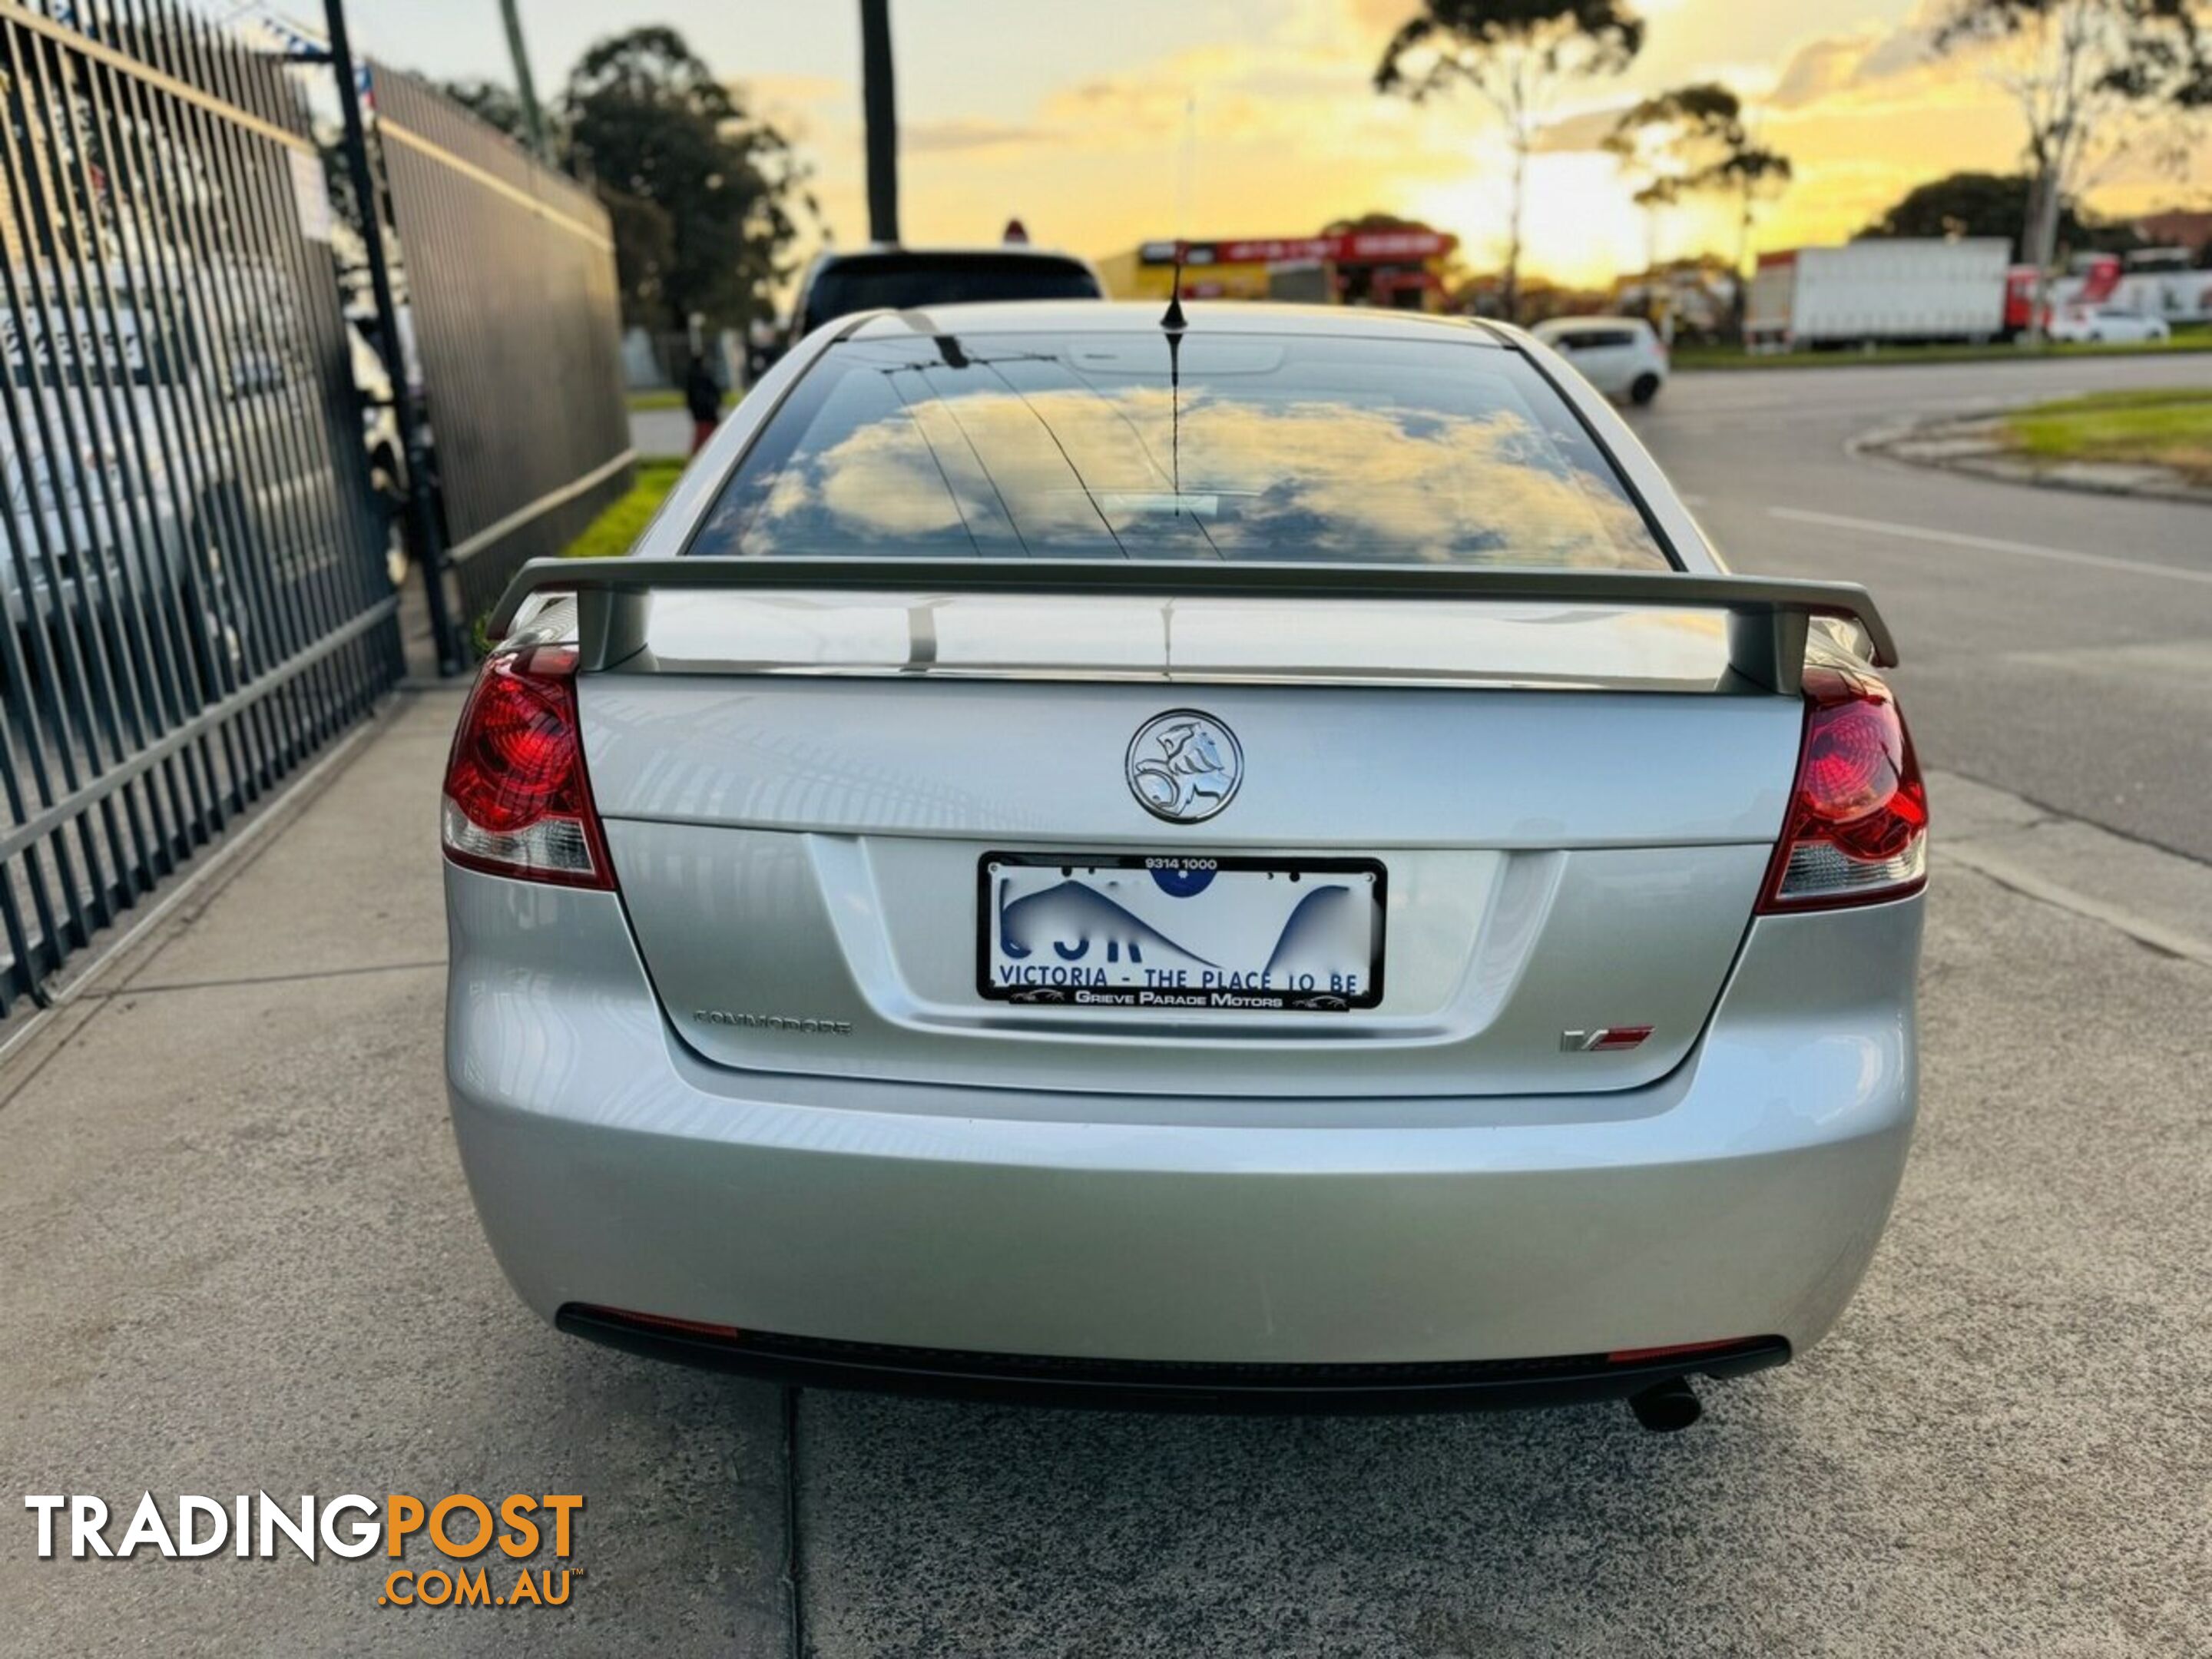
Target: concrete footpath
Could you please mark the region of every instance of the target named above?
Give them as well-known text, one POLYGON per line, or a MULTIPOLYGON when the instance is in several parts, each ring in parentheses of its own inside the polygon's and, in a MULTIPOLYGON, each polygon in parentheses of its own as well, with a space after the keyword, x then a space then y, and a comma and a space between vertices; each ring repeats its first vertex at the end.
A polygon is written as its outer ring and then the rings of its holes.
POLYGON ((248 849, 98 981, 0 1076, 0 1468, 7 1471, 0 1551, 0 1652, 413 1652, 781 1650, 781 1420, 777 1391, 635 1361, 556 1336, 513 1297, 477 1231, 447 1127, 441 1065, 444 938, 434 803, 459 693, 407 698, 248 849), (584 1493, 571 1603, 562 1609, 378 1607, 385 1559, 304 1561, 280 1539, 278 1559, 38 1561, 21 1493, 100 1493, 119 1515, 107 1535, 117 1540, 140 1493, 234 1496, 264 1489, 297 1509, 301 1494, 584 1493))
POLYGON ((2212 1647, 2212 871, 1946 776, 1936 785, 1940 856, 1926 969, 1924 1123, 1891 1232, 1838 1334, 1798 1364, 1710 1393, 1707 1420, 1685 1436, 1644 1437, 1618 1408, 1504 1417, 1280 1421, 1042 1413, 809 1394, 797 1404, 795 1495, 779 1391, 593 1350, 545 1330, 505 1287, 477 1231, 446 1124, 441 1063, 443 937, 434 805, 457 693, 404 698, 0 1066, 0 1652, 931 1655, 2185 1654, 2212 1647), (124 1522, 143 1491, 216 1496, 582 1492, 571 1600, 562 1608, 380 1608, 384 1559, 37 1560, 22 1493, 100 1494, 124 1522), (786 1622, 787 1496, 798 1511, 798 1637, 786 1622))

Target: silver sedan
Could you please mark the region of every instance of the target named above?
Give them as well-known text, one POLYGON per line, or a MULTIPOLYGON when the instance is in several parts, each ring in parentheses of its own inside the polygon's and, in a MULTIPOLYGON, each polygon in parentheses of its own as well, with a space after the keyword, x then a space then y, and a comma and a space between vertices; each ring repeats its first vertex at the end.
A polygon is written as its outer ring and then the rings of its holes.
POLYGON ((532 564, 502 600, 445 782, 450 1103, 461 1157, 490 1243, 525 1302, 566 1330, 629 1348, 799 1382, 1183 1407, 1382 1409, 1626 1398, 1653 1428, 1695 1419, 1692 1376, 1729 1376, 1800 1355, 1834 1323, 1873 1253, 1904 1164, 1916 1106, 1914 985, 1927 858, 1925 792, 1884 667, 1894 647, 1859 588, 1729 575, 1637 440, 1584 381, 1527 334, 1486 324, 1329 309, 1033 304, 868 313, 818 330, 776 366, 691 468, 629 559, 532 564))

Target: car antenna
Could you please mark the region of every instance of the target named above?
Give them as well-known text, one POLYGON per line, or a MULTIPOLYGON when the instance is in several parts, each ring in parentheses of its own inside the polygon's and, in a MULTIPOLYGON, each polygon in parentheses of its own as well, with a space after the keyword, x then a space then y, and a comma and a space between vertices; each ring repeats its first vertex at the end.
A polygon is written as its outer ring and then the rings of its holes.
POLYGON ((1176 210, 1176 224, 1170 300, 1159 324, 1170 334, 1171 354, 1178 334, 1188 326, 1182 302, 1182 289, 1188 250, 1192 171, 1194 164, 1195 94, 1186 96, 1183 149, 1177 183, 1176 210))
POLYGON ((1171 402, 1171 481, 1176 517, 1181 517, 1182 509, 1180 480, 1180 345, 1188 325, 1181 298, 1188 246, 1188 223, 1190 170, 1193 163, 1195 98, 1194 94, 1186 99, 1184 157, 1177 209, 1178 222, 1170 302, 1160 320, 1169 349, 1171 402))
POLYGON ((1184 243, 1179 237, 1176 243, 1176 253, 1170 301, 1160 323, 1165 337, 1170 359, 1171 428, 1170 448, 1175 516, 1182 516, 1182 495, 1180 482, 1180 346, 1188 325, 1182 306, 1181 293, 1184 243))
POLYGON ((1180 483, 1180 433, 1179 356, 1182 327, 1179 319, 1167 330, 1170 363, 1171 401, 1171 447, 1172 484, 1177 516, 1182 511, 1182 499, 1180 483))

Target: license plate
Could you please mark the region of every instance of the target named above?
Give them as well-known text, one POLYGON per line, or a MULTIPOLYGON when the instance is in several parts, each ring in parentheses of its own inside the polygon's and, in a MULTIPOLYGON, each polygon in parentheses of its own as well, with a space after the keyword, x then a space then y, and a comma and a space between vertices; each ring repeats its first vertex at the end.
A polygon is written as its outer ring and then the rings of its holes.
POLYGON ((1376 1006, 1382 997, 1385 867, 1372 859, 994 853, 980 860, 978 991, 988 1000, 1060 1006, 1180 1010, 1339 1012, 1376 1006))

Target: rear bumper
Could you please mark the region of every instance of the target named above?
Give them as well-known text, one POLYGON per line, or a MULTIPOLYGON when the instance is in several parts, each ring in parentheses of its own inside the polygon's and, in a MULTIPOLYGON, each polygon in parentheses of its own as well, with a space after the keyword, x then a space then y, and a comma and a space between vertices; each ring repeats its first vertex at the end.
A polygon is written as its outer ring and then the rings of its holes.
POLYGON ((1505 1409, 1628 1398, 1674 1380, 1699 1376, 1726 1379, 1787 1362, 1790 1347, 1778 1337, 1698 1346, 1690 1352, 1571 1355, 1557 1358, 1391 1365, 1243 1365, 1095 1360, 953 1352, 688 1327, 571 1304, 554 1321, 565 1332, 641 1355, 788 1384, 1030 1405, 1188 1412, 1350 1413, 1505 1409))
MULTIPOLYGON (((1567 1399, 1649 1386, 1590 1357, 1686 1343, 1773 1338, 1772 1355, 1803 1351, 1841 1312, 1875 1248, 1902 1168, 1915 1106, 1912 989, 1922 902, 1757 923, 1715 1019, 1687 1062, 1651 1088, 1586 1096, 1284 1102, 1035 1094, 736 1073, 704 1065, 667 1031, 614 898, 447 871, 453 949, 448 1010, 449 1091, 458 1143, 484 1228, 511 1281, 541 1316, 580 1328, 580 1304, 778 1335, 754 1344, 677 1342, 685 1358, 880 1386, 945 1370, 1030 1389, 1036 1364, 1007 1356, 1200 1366, 1213 1395, 1243 1366, 1429 1366, 1534 1359, 1542 1375, 1460 1376, 1462 1403, 1516 1403, 1537 1383, 1567 1399), (884 1347, 951 1352, 961 1363, 884 1357, 884 1347), (871 1345, 867 1365, 821 1344, 871 1345)), ((588 1334, 667 1348, 671 1334, 599 1320, 588 1334)), ((1692 1355, 1667 1376, 1719 1368, 1692 1355)))

